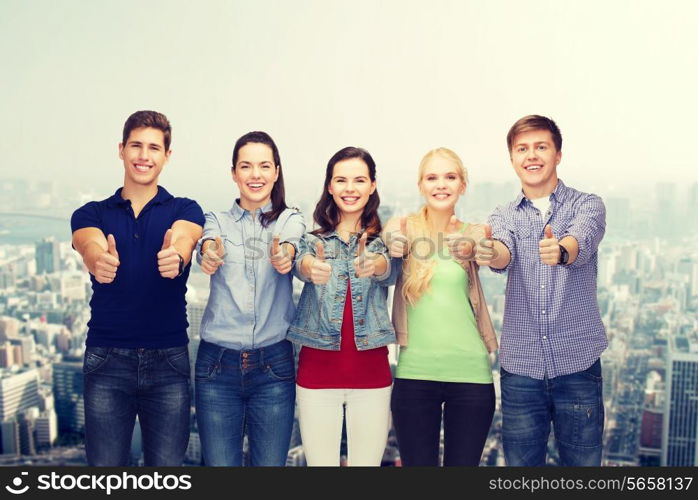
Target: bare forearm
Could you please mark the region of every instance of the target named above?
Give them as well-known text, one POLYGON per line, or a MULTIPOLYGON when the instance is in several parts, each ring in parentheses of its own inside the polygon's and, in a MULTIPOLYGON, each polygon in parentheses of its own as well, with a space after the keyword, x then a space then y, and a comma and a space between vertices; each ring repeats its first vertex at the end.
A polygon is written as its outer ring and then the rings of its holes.
POLYGON ((375 267, 374 276, 382 276, 386 272, 388 265, 386 258, 382 255, 378 255, 375 260, 375 267))
POLYGON ((286 243, 282 243, 281 247, 284 251, 287 256, 289 257, 292 261, 295 256, 296 250, 292 243, 284 242, 286 243))
POLYGON ((177 237, 173 244, 178 254, 181 255, 184 261, 184 266, 188 265, 191 259, 194 248, 196 245, 196 241, 187 235, 184 234, 177 236, 177 237))
POLYGON ((311 275, 311 269, 312 263, 315 257, 311 255, 306 255, 301 259, 300 272, 305 278, 310 279, 311 275))
POLYGON ((495 252, 495 256, 490 263, 490 267, 497 269, 504 269, 509 263, 511 259, 511 254, 508 248, 501 242, 497 240, 494 240, 493 248, 495 252))
POLYGON ((82 254, 83 261, 89 272, 93 275, 95 275, 96 269, 96 263, 99 256, 103 254, 106 250, 99 242, 95 241, 89 241, 84 244, 81 249, 78 249, 78 252, 82 254))

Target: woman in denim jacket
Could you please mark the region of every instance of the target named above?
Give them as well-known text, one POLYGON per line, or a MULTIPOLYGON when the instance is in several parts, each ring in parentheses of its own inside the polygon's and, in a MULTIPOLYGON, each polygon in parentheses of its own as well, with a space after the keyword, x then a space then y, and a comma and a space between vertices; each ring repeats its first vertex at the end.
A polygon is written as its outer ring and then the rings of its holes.
POLYGON ((311 466, 337 466, 340 462, 340 446, 345 407, 347 432, 348 466, 380 466, 388 435, 390 414, 389 404, 392 379, 389 365, 387 344, 395 342, 395 335, 387 311, 387 291, 390 284, 390 265, 387 250, 380 238, 381 224, 377 213, 379 198, 376 188, 376 167, 371 155, 361 148, 348 147, 337 152, 328 162, 323 192, 314 213, 314 219, 319 228, 305 236, 300 246, 294 274, 305 282, 294 320, 286 338, 303 346, 300 352, 296 387, 301 436, 307 463, 311 466))
POLYGON ((494 412, 495 398, 489 355, 498 346, 482 292, 473 250, 476 243, 485 236, 483 225, 461 223, 455 216, 455 205, 467 187, 467 173, 459 157, 445 147, 428 152, 420 163, 418 185, 426 204, 411 217, 392 219, 386 226, 386 238, 395 267, 403 266, 395 289, 392 319, 401 346, 391 403, 392 414, 402 462, 406 466, 437 466, 439 461, 440 431, 443 417, 444 441, 444 465, 462 466, 479 464, 494 412))
POLYGON ((207 213, 202 242, 197 257, 205 273, 211 275, 210 294, 201 325, 201 338, 195 366, 195 398, 197 419, 204 461, 209 466, 242 466, 243 434, 247 431, 249 447, 249 466, 283 466, 286 462, 293 424, 295 404, 295 371, 292 344, 284 338, 295 311, 292 299, 292 266, 297 244, 306 229, 301 213, 285 205, 283 178, 278 150, 272 139, 265 132, 251 132, 241 137, 234 146, 232 174, 241 194, 229 211, 207 213))

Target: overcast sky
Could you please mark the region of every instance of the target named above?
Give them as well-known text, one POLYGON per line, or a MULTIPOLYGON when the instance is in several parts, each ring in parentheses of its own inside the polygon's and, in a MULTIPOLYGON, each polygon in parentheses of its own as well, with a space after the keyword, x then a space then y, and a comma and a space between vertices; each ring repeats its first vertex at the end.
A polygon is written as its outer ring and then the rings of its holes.
POLYGON ((173 193, 193 197, 212 209, 236 193, 229 175, 231 146, 242 133, 259 128, 272 134, 280 147, 290 201, 320 190, 325 163, 335 151, 350 144, 365 147, 375 156, 384 190, 413 189, 418 161, 427 150, 441 145, 455 149, 469 168, 472 182, 515 180, 504 143, 507 130, 517 118, 534 112, 555 118, 565 137, 560 176, 580 189, 629 184, 650 187, 657 180, 697 183, 696 137, 698 114, 698 8, 694 1, 626 1, 350 1, 186 1, 0 0, 0 177, 75 180, 98 192, 111 192, 124 178, 116 150, 124 120, 136 109, 153 109, 166 113, 173 125, 173 156, 160 181, 173 193))

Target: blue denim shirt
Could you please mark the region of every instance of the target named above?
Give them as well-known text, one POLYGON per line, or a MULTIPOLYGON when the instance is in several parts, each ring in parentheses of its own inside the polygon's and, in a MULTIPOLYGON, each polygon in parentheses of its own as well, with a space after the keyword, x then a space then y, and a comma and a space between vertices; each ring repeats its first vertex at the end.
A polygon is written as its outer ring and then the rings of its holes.
POLYGON ((294 209, 287 209, 266 228, 261 225, 259 215, 271 209, 271 203, 257 210, 254 219, 249 211, 242 209, 236 201, 228 212, 210 212, 204 215, 206 220, 202 239, 197 247, 197 262, 201 262, 200 243, 207 238, 221 237, 225 247, 224 263, 210 279, 210 294, 201 325, 201 338, 207 341, 229 349, 241 350, 265 347, 284 340, 289 325, 294 316, 295 310, 292 298, 292 273, 282 275, 273 268, 270 259, 270 249, 273 235, 280 235, 280 242, 288 242, 297 247, 305 229, 302 213, 294 209))
POLYGON ((344 241, 335 231, 322 237, 326 262, 333 266, 328 284, 316 285, 300 273, 300 263, 305 255, 315 255, 315 243, 319 238, 311 234, 306 234, 300 243, 298 255, 294 269, 294 275, 306 283, 300 297, 295 317, 288 332, 287 338, 296 343, 314 348, 339 351, 341 340, 340 336, 348 282, 351 284, 351 295, 356 348, 361 351, 380 347, 395 342, 395 334, 387 310, 388 287, 395 283, 396 273, 391 273, 390 260, 387 249, 380 238, 373 239, 367 245, 367 251, 385 256, 388 266, 383 275, 364 278, 356 278, 353 262, 355 258, 358 244, 358 235, 353 234, 348 242, 344 241))

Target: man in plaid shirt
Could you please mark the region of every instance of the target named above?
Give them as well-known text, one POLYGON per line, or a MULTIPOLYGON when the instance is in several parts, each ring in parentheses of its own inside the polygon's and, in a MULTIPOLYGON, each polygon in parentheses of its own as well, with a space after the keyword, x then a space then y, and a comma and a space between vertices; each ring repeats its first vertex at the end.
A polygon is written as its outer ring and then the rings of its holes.
POLYGON ((500 351, 504 454, 508 465, 521 466, 545 465, 547 443, 552 421, 561 466, 599 466, 601 459, 604 415, 600 355, 608 345, 596 298, 597 256, 598 246, 605 232, 605 207, 600 197, 567 187, 558 177, 556 169, 561 159, 562 136, 554 120, 531 114, 518 120, 509 131, 507 139, 512 165, 521 182, 522 190, 513 202, 497 208, 486 224, 486 238, 477 247, 477 262, 499 273, 508 272, 505 307, 500 351))

